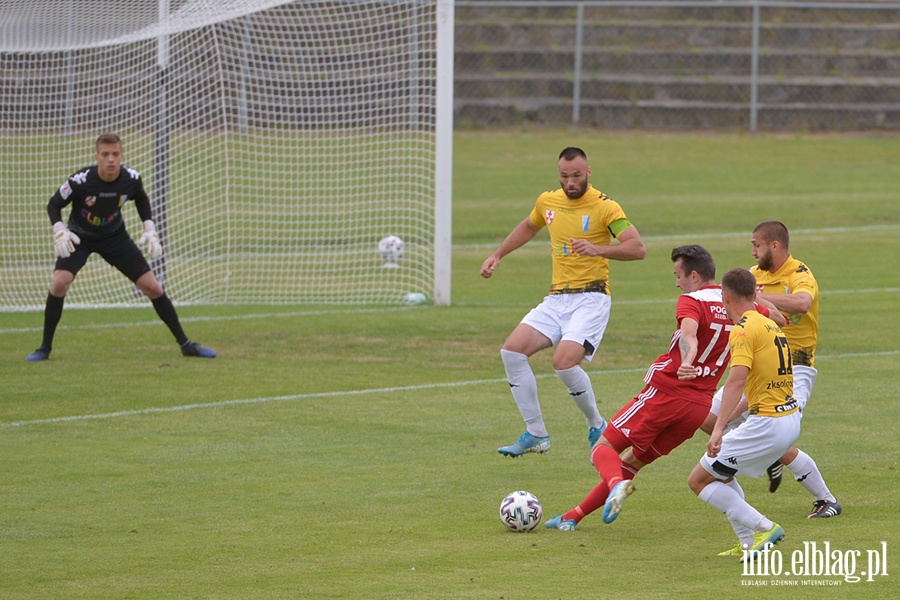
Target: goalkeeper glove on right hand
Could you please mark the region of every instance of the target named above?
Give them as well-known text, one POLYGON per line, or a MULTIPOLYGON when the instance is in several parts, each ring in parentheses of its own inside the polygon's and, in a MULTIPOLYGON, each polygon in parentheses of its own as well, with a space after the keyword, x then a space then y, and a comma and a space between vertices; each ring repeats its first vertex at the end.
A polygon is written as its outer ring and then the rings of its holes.
POLYGON ((74 246, 80 243, 80 238, 69 230, 64 223, 58 222, 53 224, 54 238, 54 246, 57 256, 61 258, 68 258, 74 251, 74 246))

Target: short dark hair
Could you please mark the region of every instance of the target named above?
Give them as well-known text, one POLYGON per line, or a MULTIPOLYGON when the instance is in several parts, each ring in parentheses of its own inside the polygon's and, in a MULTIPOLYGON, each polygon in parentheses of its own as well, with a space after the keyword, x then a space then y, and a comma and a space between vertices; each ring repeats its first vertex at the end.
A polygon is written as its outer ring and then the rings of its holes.
POLYGON ((759 233, 764 240, 768 242, 778 241, 785 249, 789 249, 789 233, 787 228, 782 222, 776 221, 764 221, 754 228, 753 233, 759 233))
POLYGON ((103 132, 97 139, 95 145, 96 149, 99 151, 100 145, 109 144, 117 144, 121 146, 122 142, 120 138, 117 134, 109 132, 103 132))
POLYGON ((581 149, 576 147, 567 147, 560 152, 559 159, 564 159, 568 161, 574 160, 575 158, 579 157, 587 159, 585 152, 581 149))
POLYGON ((682 264, 682 267, 686 274, 695 271, 706 281, 715 280, 716 268, 715 261, 709 252, 704 247, 694 244, 676 247, 672 250, 671 259, 673 263, 680 259, 682 264))
POLYGON ((742 299, 753 301, 756 295, 757 281, 753 274, 747 268, 733 268, 726 273, 722 279, 722 287, 723 291, 727 291, 742 299))

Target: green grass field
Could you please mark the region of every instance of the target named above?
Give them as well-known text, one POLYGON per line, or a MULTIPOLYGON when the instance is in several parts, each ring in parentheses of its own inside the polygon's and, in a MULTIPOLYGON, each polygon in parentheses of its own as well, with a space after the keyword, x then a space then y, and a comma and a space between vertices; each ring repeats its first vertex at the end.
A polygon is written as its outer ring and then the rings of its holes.
POLYGON ((453 307, 375 307, 193 306, 179 308, 188 335, 219 350, 216 360, 184 359, 151 308, 66 311, 50 362, 29 365, 22 359, 40 343, 41 313, 0 313, 0 453, 4 465, 0 503, 0 599, 296 599, 355 598, 378 599, 793 598, 900 598, 898 387, 897 311, 900 306, 900 137, 708 136, 514 131, 458 134, 455 145, 453 307), (588 369, 606 417, 641 389, 645 367, 665 349, 673 328, 675 289, 668 252, 681 243, 702 243, 716 255, 720 271, 751 264, 749 232, 761 219, 781 219, 792 229, 792 252, 811 266, 822 288, 818 377, 798 445, 814 457, 845 512, 830 520, 806 520, 813 497, 788 478, 774 496, 758 480, 741 480, 750 502, 785 527, 783 570, 790 570, 792 553, 828 543, 846 567, 858 551, 855 573, 867 570, 867 552, 887 548, 885 574, 853 583, 840 576, 746 576, 737 561, 715 556, 735 543, 725 518, 692 495, 685 478, 706 447, 703 433, 641 473, 626 509, 612 526, 592 514, 572 534, 539 528, 530 534, 509 534, 497 519, 499 502, 510 490, 527 489, 541 498, 546 519, 576 505, 598 480, 588 461, 584 421, 555 377, 546 351, 532 359, 554 448, 547 454, 506 460, 495 451, 523 431, 499 358, 499 346, 526 311, 540 301, 550 282, 546 245, 534 242, 505 259, 492 281, 477 276, 481 261, 528 211, 539 192, 556 186, 555 155, 569 144, 584 146, 593 168, 592 182, 621 203, 648 243, 647 260, 612 265, 613 313, 601 350, 588 369))

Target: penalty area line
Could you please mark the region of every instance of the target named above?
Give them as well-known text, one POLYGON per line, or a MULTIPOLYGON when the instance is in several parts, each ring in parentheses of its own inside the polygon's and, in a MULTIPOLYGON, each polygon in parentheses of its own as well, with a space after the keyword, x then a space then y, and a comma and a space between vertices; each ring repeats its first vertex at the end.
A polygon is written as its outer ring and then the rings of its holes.
MULTIPOLYGON (((238 399, 165 407, 155 407, 106 413, 66 416, 4 423, 0 423, 0 428, 9 428, 33 425, 75 422, 79 421, 111 419, 115 418, 179 412, 201 409, 302 400, 364 395, 453 388, 482 385, 508 383, 506 378, 489 379, 390 387, 284 395, 276 396, 238 399)), ((623 369, 598 372, 593 374, 619 374, 646 371, 645 367, 638 369, 623 369)), ((541 379, 555 376, 555 374, 540 374, 535 377, 541 379)))
MULTIPOLYGON (((366 308, 345 310, 337 309, 333 310, 327 309, 321 310, 257 313, 239 315, 180 317, 181 323, 214 323, 263 319, 296 318, 382 313, 405 312, 416 310, 427 310, 429 306, 405 306, 397 307, 366 308)), ((158 327, 164 325, 160 319, 138 321, 76 325, 61 325, 57 331, 74 331, 145 327, 149 326, 158 327)), ((900 292, 900 287, 844 289, 820 291, 823 296, 834 295, 896 293, 900 292)), ((677 300, 677 295, 669 298, 622 300, 616 301, 615 306, 630 306, 656 304, 674 304, 677 300)), ((41 326, 0 329, 0 335, 31 333, 39 333, 44 330, 41 326)), ((499 307, 512 305, 496 304, 483 305, 467 303, 458 303, 454 306, 465 308, 484 306, 499 307)), ((534 303, 522 303, 521 307, 530 307, 534 303)))
MULTIPOLYGON (((112 419, 116 418, 180 412, 212 408, 325 398, 440 389, 446 389, 482 385, 493 385, 507 382, 506 378, 487 379, 403 386, 312 393, 238 399, 165 407, 157 407, 105 413, 66 416, 4 423, 0 423, 0 428, 11 428, 35 425, 78 422, 82 421, 112 419)), ((818 356, 819 360, 855 358, 867 358, 881 356, 891 356, 900 354, 900 349, 890 351, 850 353, 818 356)), ((604 376, 642 372, 646 372, 646 367, 623 369, 590 371, 589 376, 604 376)), ((555 374, 535 374, 536 379, 555 378, 555 374)))

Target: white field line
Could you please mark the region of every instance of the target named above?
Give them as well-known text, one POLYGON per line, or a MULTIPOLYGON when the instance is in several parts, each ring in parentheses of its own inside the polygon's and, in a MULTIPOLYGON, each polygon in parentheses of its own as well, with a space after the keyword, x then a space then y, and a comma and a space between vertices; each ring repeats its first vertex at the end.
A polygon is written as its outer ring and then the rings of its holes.
MULTIPOLYGON (((243 315, 183 317, 179 320, 183 323, 214 322, 220 322, 261 319, 330 316, 354 314, 381 313, 428 309, 428 306, 414 307, 405 307, 373 308, 346 310, 337 309, 329 310, 295 311, 271 313, 258 313, 243 315)), ((57 331, 70 331, 141 327, 146 326, 163 326, 162 322, 154 316, 153 320, 113 323, 78 325, 64 325, 59 327, 57 331)), ((881 293, 892 294, 900 292, 900 287, 834 290, 821 291, 821 296, 855 294, 877 294, 881 293)), ((616 306, 659 304, 674 304, 676 300, 675 296, 665 299, 621 300, 615 302, 616 306)), ((24 327, 0 329, 0 335, 41 332, 43 327, 24 327)))
MULTIPOLYGON (((185 323, 216 321, 224 321, 281 317, 319 316, 345 314, 357 314, 409 310, 413 307, 397 307, 395 308, 382 308, 347 310, 298 311, 290 312, 212 317, 185 317, 180 320, 185 323)), ((833 227, 791 230, 791 236, 830 234, 878 231, 892 231, 900 229, 900 224, 880 224, 849 227, 833 227)), ((680 240, 690 237, 692 239, 707 239, 750 238, 746 232, 726 232, 720 233, 691 234, 658 236, 647 236, 643 238, 645 242, 680 240)), ((79 330, 104 329, 122 327, 157 326, 163 324, 157 319, 127 323, 101 324, 78 326, 60 326, 60 330, 79 330)), ((823 291, 822 295, 835 294, 866 293, 897 293, 900 288, 880 288, 882 289, 846 290, 837 290, 823 291)), ((671 299, 618 301, 616 305, 628 305, 670 303, 675 301, 671 299)), ((0 329, 0 335, 16 333, 30 333, 42 331, 41 327, 15 328, 0 329)), ((454 244, 453 249, 480 248, 494 248, 497 244, 454 244)), ((532 245, 546 242, 531 241, 532 245)))
MULTIPOLYGON (((47 424, 64 423, 91 420, 98 420, 163 413, 174 413, 192 410, 254 404, 374 394, 383 394, 412 391, 443 389, 483 385, 495 385, 508 382, 505 378, 486 379, 416 385, 313 393, 238 399, 167 407, 155 407, 143 409, 105 413, 69 416, 4 423, 0 423, 0 428, 8 428, 47 424)), ((900 350, 878 352, 852 353, 816 356, 818 360, 861 358, 869 358, 879 356, 892 356, 900 354, 900 350)), ((647 368, 631 368, 591 372, 591 376, 601 376, 643 372, 647 368)), ((536 378, 541 379, 556 376, 553 374, 536 374, 536 378)))
MULTIPOLYGON (((871 225, 844 227, 831 227, 804 229, 791 229, 790 234, 792 238, 809 235, 834 234, 885 231, 895 231, 900 229, 900 224, 880 224, 871 225)), ((690 233, 671 235, 641 236, 645 243, 665 242, 683 240, 734 239, 745 239, 749 242, 751 236, 750 232, 717 232, 700 234, 690 233)), ((463 249, 494 248, 499 244, 474 243, 470 244, 454 244, 453 249, 463 249)), ((527 243, 537 245, 546 244, 546 240, 534 240, 527 243)))
MULTIPOLYGON (((404 307, 388 307, 349 309, 336 309, 282 312, 270 313, 255 313, 243 315, 179 317, 182 323, 212 322, 223 322, 239 320, 272 319, 270 318, 287 317, 328 316, 351 314, 383 313, 413 310, 422 310, 428 306, 416 307, 402 306, 404 307)), ((84 330, 107 329, 125 327, 130 328, 134 327, 162 325, 164 323, 154 316, 152 320, 130 322, 61 326, 57 330, 84 330)), ((19 333, 42 331, 42 327, 31 327, 29 328, 14 328, 0 329, 0 334, 19 333)))

